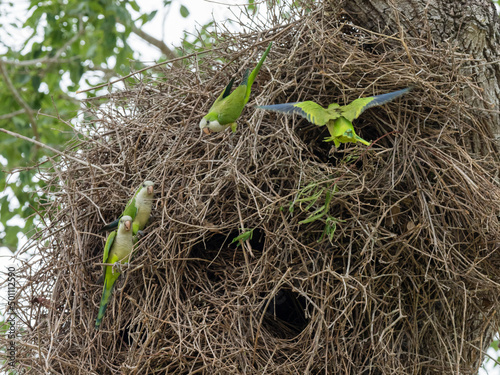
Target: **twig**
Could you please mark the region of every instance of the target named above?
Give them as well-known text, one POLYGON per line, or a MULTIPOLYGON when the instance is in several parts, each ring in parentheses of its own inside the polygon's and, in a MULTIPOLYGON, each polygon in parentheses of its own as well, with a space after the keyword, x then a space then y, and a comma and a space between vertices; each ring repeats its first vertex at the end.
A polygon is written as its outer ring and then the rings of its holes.
POLYGON ((18 104, 22 106, 25 112, 28 116, 30 121, 32 130, 36 140, 39 141, 40 139, 37 126, 37 123, 33 114, 33 110, 24 100, 12 82, 4 65, 3 61, 0 60, 0 71, 5 81, 8 88, 9 88, 18 104))
POLYGON ((179 57, 163 62, 155 64, 151 66, 146 67, 131 73, 125 76, 113 81, 92 87, 87 89, 81 90, 76 91, 76 94, 86 92, 97 89, 117 83, 142 72, 151 69, 167 64, 195 56, 197 56, 221 49, 222 48, 217 48, 213 49, 200 52, 196 52, 188 55, 179 57))
POLYGON ((61 60, 59 58, 63 52, 65 52, 68 47, 72 44, 78 40, 83 33, 84 29, 82 29, 70 39, 60 48, 56 52, 53 56, 45 56, 41 58, 19 61, 8 60, 6 59, 0 61, 5 64, 22 67, 31 66, 39 64, 62 63, 71 61, 76 59, 72 58, 61 60))
POLYGON ((170 60, 175 59, 178 57, 164 42, 160 40, 155 38, 141 29, 134 25, 132 27, 132 32, 147 42, 156 47, 170 60))
POLYGON ((4 120, 9 119, 18 115, 26 113, 25 109, 21 109, 4 115, 0 115, 0 120, 4 120))
POLYGON ((0 131, 7 134, 17 138, 25 140, 34 144, 38 146, 49 150, 54 153, 72 160, 76 162, 85 166, 91 166, 97 169, 105 173, 107 172, 99 166, 95 165, 96 164, 89 163, 66 154, 45 144, 22 135, 5 129, 0 127, 0 131))

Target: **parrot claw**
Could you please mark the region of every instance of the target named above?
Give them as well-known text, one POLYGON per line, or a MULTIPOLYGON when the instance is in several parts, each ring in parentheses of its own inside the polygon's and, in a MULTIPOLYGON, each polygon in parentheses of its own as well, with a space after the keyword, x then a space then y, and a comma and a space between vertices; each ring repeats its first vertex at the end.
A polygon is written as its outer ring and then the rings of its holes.
POLYGON ((128 263, 123 263, 118 262, 114 263, 112 267, 113 271, 114 272, 112 273, 117 272, 121 274, 122 272, 128 268, 128 263))
POLYGON ((137 234, 136 235, 136 239, 139 240, 145 236, 145 232, 142 230, 138 230, 137 234))

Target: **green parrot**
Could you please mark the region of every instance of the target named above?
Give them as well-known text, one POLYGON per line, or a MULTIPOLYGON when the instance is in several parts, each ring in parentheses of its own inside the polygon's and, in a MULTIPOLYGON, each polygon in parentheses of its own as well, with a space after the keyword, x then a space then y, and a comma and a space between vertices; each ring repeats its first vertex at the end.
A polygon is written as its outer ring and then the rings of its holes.
POLYGON ((152 207, 152 202, 154 190, 154 183, 151 181, 144 181, 137 190, 131 200, 127 204, 121 216, 116 220, 100 229, 100 232, 116 229, 117 226, 120 219, 125 216, 129 216, 133 219, 132 228, 132 232, 134 236, 140 231, 142 231, 146 225, 149 219, 152 207))
POLYGON ((242 112, 245 105, 249 100, 252 85, 260 69, 272 46, 271 42, 253 71, 249 75, 249 68, 245 71, 242 82, 231 94, 231 89, 234 82, 234 77, 229 83, 210 108, 208 113, 202 118, 199 124, 200 129, 206 134, 213 132, 219 132, 224 130, 230 126, 234 133, 237 127, 236 121, 242 112))
MULTIPOLYGON (((107 263, 111 264, 118 263, 123 264, 128 263, 133 247, 133 238, 132 231, 133 221, 132 217, 126 215, 119 218, 118 230, 111 232, 107 239, 104 250, 103 263, 107 263)), ((98 330, 111 296, 114 285, 120 274, 119 270, 114 270, 112 265, 108 266, 104 266, 104 283, 103 292, 100 304, 98 315, 96 320, 95 327, 98 330)))
POLYGON ((370 97, 359 98, 347 105, 341 106, 336 103, 332 103, 326 109, 312 101, 297 102, 291 103, 261 106, 256 107, 262 109, 289 114, 295 113, 305 118, 314 124, 320 126, 326 125, 330 133, 330 137, 325 138, 325 141, 333 141, 337 149, 341 143, 356 142, 360 142, 365 145, 370 145, 370 142, 363 139, 356 134, 353 126, 352 121, 356 119, 367 109, 373 107, 382 105, 410 91, 413 88, 409 87, 404 89, 389 93, 370 97))

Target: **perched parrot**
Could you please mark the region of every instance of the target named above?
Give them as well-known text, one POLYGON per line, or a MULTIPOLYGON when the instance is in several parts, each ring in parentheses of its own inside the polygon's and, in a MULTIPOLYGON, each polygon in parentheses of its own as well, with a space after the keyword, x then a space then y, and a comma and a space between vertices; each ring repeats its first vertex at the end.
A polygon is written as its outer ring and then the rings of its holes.
POLYGON ((236 121, 240 115, 245 105, 249 100, 252 85, 260 69, 272 46, 271 42, 253 71, 249 75, 249 68, 245 71, 242 82, 231 94, 231 89, 234 82, 234 77, 229 83, 224 90, 215 101, 209 110, 209 113, 202 118, 199 124, 200 129, 205 133, 218 132, 222 131, 229 127, 235 132, 237 126, 236 121))
MULTIPOLYGON (((103 263, 107 263, 111 264, 118 263, 123 264, 128 263, 133 247, 132 222, 133 224, 132 217, 124 215, 119 219, 118 230, 111 232, 107 239, 104 250, 103 263)), ((95 325, 95 329, 99 329, 103 317, 112 293, 113 288, 116 281, 120 275, 120 271, 112 269, 115 266, 104 266, 104 286, 98 314, 95 325)))
POLYGON ((134 236, 140 231, 142 231, 146 225, 149 219, 152 207, 152 202, 154 190, 154 183, 150 181, 145 181, 137 190, 131 200, 127 204, 125 209, 120 217, 116 220, 100 229, 100 232, 116 229, 121 218, 125 216, 129 216, 133 219, 132 228, 132 232, 134 236))
POLYGON ((326 125, 330 133, 330 137, 325 138, 325 141, 333 141, 337 148, 341 143, 356 142, 360 142, 366 145, 371 144, 357 135, 351 122, 359 117, 366 109, 384 104, 410 91, 413 88, 409 87, 404 89, 389 93, 370 97, 358 98, 349 104, 344 106, 334 103, 330 104, 326 109, 312 101, 308 101, 291 103, 261 106, 257 106, 257 108, 289 114, 295 113, 305 118, 314 124, 320 126, 326 125))

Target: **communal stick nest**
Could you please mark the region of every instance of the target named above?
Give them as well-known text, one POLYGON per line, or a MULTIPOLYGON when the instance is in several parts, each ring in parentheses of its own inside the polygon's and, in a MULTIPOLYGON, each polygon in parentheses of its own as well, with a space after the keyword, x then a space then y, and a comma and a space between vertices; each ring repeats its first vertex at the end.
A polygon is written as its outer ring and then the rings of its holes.
POLYGON ((160 68, 127 83, 127 88, 111 95, 107 103, 94 99, 67 154, 89 163, 89 167, 62 157, 51 170, 40 173, 50 200, 44 204, 43 225, 25 249, 37 255, 19 271, 27 281, 18 293, 28 325, 18 347, 19 366, 27 373, 102 374, 190 373, 365 374, 453 373, 458 367, 465 374, 480 354, 477 332, 498 324, 500 261, 498 251, 500 193, 494 177, 498 170, 498 149, 479 109, 468 106, 462 92, 474 84, 463 72, 471 58, 425 40, 397 38, 362 30, 329 4, 285 12, 281 9, 270 11, 268 23, 253 23, 241 34, 219 33, 213 51, 186 59, 185 64, 160 68), (100 227, 118 216, 135 188, 146 178, 155 182, 156 194, 149 226, 116 288, 99 334, 93 328, 102 290, 98 281, 105 237, 96 233, 100 227), (414 92, 381 107, 368 110, 354 124, 361 137, 376 143, 370 146, 347 144, 336 150, 323 140, 327 131, 302 119, 255 110, 254 105, 313 100, 325 106, 333 102, 344 104, 357 98, 394 91, 413 84, 414 92), (201 135, 197 123, 232 76, 241 77, 245 68, 252 68, 271 39, 274 45, 254 84, 251 99, 240 117, 238 131, 201 135), (487 151, 480 155, 469 152, 470 134, 481 141, 487 151))

